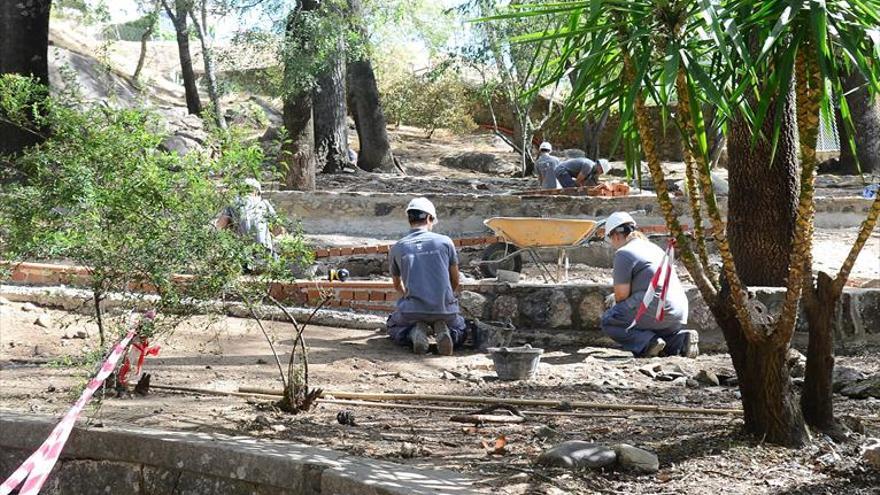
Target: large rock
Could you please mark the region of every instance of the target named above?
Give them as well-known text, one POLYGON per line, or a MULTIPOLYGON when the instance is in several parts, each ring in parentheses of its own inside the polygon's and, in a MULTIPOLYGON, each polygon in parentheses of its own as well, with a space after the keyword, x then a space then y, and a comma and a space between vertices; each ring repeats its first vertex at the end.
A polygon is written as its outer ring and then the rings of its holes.
POLYGON ((597 444, 581 441, 566 441, 546 451, 539 456, 536 463, 545 466, 575 468, 600 468, 609 466, 615 463, 617 455, 613 449, 597 444))
POLYGON ((840 391, 841 394, 848 397, 858 399, 865 399, 871 397, 880 399, 880 374, 866 379, 851 383, 843 387, 840 391))
POLYGON ((578 311, 581 319, 582 327, 586 329, 599 329, 602 316, 604 312, 604 298, 600 292, 590 292, 585 295, 579 304, 578 311))
POLYGON ((164 138, 159 145, 159 148, 163 151, 176 153, 180 156, 184 156, 190 153, 201 151, 202 149, 201 145, 195 140, 181 135, 172 135, 164 138))
POLYGON ((506 320, 516 321, 518 314, 518 303, 515 297, 508 295, 502 295, 497 297, 493 303, 492 310, 492 319, 501 321, 506 320))
POLYGON ((863 447, 862 456, 866 463, 874 469, 880 471, 880 439, 876 438, 868 439, 868 443, 863 447))
POLYGON ((619 444, 614 446, 614 450, 617 456, 617 461, 620 467, 627 470, 645 473, 656 473, 659 469, 659 461, 657 456, 649 451, 632 446, 628 444, 619 444))
POLYGON ((487 305, 487 301, 486 297, 478 293, 471 291, 462 291, 458 298, 462 316, 472 319, 483 319, 485 316, 487 305))
POLYGON ((551 292, 543 291, 530 293, 523 300, 520 307, 522 315, 528 319, 532 325, 538 327, 551 328, 566 327, 571 325, 572 308, 564 292, 560 290, 555 290, 551 292))
POLYGON ((845 366, 835 365, 832 372, 832 387, 834 392, 839 392, 844 388, 865 378, 865 374, 857 369, 845 366))
POLYGON ((446 167, 474 171, 503 176, 512 176, 516 174, 519 169, 517 165, 506 161, 491 153, 471 152, 464 152, 445 156, 440 160, 440 164, 446 167))

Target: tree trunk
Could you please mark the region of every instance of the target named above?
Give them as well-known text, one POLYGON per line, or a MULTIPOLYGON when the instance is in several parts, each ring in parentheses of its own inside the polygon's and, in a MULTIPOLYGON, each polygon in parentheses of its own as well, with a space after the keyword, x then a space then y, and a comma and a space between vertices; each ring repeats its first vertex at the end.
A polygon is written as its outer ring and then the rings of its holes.
MULTIPOLYGON (((283 121, 288 137, 282 145, 281 160, 285 168, 285 188, 309 191, 315 190, 315 169, 316 171, 312 90, 299 87, 289 87, 284 90, 283 103, 283 121)), ((300 12, 315 11, 319 6, 318 0, 301 0, 290 14, 285 32, 289 40, 288 44, 296 50, 308 50, 312 43, 308 36, 309 30, 303 26, 300 12)), ((289 73, 297 68, 285 66, 285 81, 296 81, 295 77, 289 73)), ((295 57, 288 56, 288 63, 296 63, 295 57)))
POLYGON ((343 53, 344 47, 340 40, 338 46, 339 52, 330 59, 327 71, 319 76, 317 85, 313 93, 314 103, 314 121, 316 164, 316 169, 328 173, 340 171, 349 163, 348 156, 348 132, 345 89, 346 73, 346 66, 343 53))
POLYGON ((748 342, 729 301, 729 293, 722 293, 719 297, 719 304, 712 308, 716 320, 722 330, 739 382, 739 386, 744 412, 744 428, 747 433, 768 442, 791 447, 803 446, 806 437, 803 417, 797 406, 786 361, 787 348, 774 346, 769 342, 762 340, 756 343, 748 342))
MULTIPOLYGON (((34 77, 42 84, 49 86, 48 67, 48 43, 49 23, 51 0, 36 0, 24 8, 20 2, 8 1, 0 2, 0 57, 0 74, 17 74, 34 77)), ((25 148, 41 141, 43 137, 12 125, 0 121, 0 154, 11 154, 20 152, 25 148)))
POLYGON ((153 35, 158 22, 158 18, 161 7, 161 3, 157 1, 154 6, 154 10, 148 14, 148 23, 141 37, 140 50, 137 65, 132 77, 135 82, 137 82, 144 65, 147 51, 147 44, 153 35))
POLYGON ((186 0, 175 0, 175 8, 172 9, 168 0, 162 0, 165 9, 167 14, 174 24, 179 54, 182 78, 183 78, 188 113, 198 115, 202 113, 202 108, 195 77, 189 45, 189 31, 187 21, 187 4, 186 0))
MULTIPOLYGON (((357 166, 365 171, 396 173, 397 167, 391 148, 386 126, 386 119, 381 105, 379 92, 373 68, 370 60, 366 55, 361 58, 350 62, 347 67, 347 76, 348 92, 352 103, 351 112, 354 118, 359 141, 358 159, 357 166)), ((369 42, 365 27, 363 5, 361 0, 347 0, 352 22, 352 31, 356 33, 365 47, 369 42)))
POLYGON ((213 52, 212 47, 208 44, 207 35, 204 29, 207 22, 207 0, 201 0, 200 13, 201 21, 194 9, 189 9, 189 15, 193 22, 202 51, 202 55, 208 93, 213 109, 213 114, 216 125, 221 129, 226 129, 227 126, 221 102, 215 70, 213 62, 213 52))
MULTIPOLYGON (((794 115, 794 99, 791 93, 786 99, 781 131, 774 161, 770 163, 771 143, 761 138, 752 146, 753 132, 741 118, 734 119, 730 124, 728 138, 728 172, 729 190, 727 232, 739 275, 746 285, 784 287, 794 234, 799 188, 797 134, 794 115)), ((771 136, 775 115, 771 109, 767 116, 762 129, 765 136, 771 136)))
POLYGON ((833 430, 835 426, 832 393, 832 374, 834 365, 833 346, 833 317, 839 298, 834 289, 831 277, 823 272, 819 272, 816 287, 805 291, 804 306, 809 329, 809 340, 805 375, 801 398, 801 409, 807 424, 823 431, 833 430))
POLYGON ((350 63, 347 70, 348 74, 348 87, 353 105, 352 112, 355 120, 360 149, 358 151, 358 167, 364 170, 374 172, 397 172, 386 127, 386 122, 372 65, 370 59, 362 59, 350 63))
POLYGON ((858 166, 849 147, 847 136, 847 131, 839 111, 837 112, 838 130, 840 137, 840 163, 838 168, 832 172, 843 174, 859 174, 859 168, 865 175, 880 174, 880 99, 870 97, 864 76, 854 70, 844 81, 844 91, 848 93, 846 99, 851 115, 855 132, 853 137, 856 145, 858 160, 858 166))

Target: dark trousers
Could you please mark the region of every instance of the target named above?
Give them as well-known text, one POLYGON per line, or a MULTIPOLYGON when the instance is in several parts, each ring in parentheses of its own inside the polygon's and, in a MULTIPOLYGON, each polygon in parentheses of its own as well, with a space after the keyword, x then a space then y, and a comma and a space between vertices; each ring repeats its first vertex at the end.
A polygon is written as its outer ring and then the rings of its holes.
POLYGON ((464 342, 466 335, 466 326, 464 318, 458 314, 447 315, 441 314, 436 315, 416 313, 402 313, 398 311, 394 311, 388 318, 386 323, 387 331, 392 341, 400 345, 407 346, 412 346, 412 341, 410 337, 410 333, 417 323, 422 322, 430 325, 437 321, 444 321, 448 328, 455 347, 459 346, 464 342))
POLYGON ((616 341, 623 349, 631 352, 637 357, 643 356, 654 341, 659 338, 663 338, 666 343, 664 354, 669 355, 679 355, 685 351, 686 335, 681 332, 682 327, 681 323, 674 321, 657 322, 653 317, 653 312, 649 310, 640 321, 644 320, 643 325, 651 328, 640 328, 639 323, 635 328, 627 329, 634 319, 637 309, 627 300, 619 303, 604 313, 601 322, 601 328, 604 333, 616 341))

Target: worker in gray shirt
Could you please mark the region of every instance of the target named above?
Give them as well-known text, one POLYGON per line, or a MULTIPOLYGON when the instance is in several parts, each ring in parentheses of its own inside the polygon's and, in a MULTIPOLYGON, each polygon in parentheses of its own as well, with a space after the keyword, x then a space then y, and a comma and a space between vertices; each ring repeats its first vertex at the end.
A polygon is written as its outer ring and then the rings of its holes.
POLYGON ((671 274, 664 307, 664 314, 661 320, 656 319, 657 307, 661 299, 656 296, 647 310, 630 329, 647 290, 652 290, 651 281, 662 262, 665 252, 636 230, 636 224, 630 215, 624 212, 614 212, 606 222, 606 238, 616 250, 613 265, 613 281, 614 285, 613 306, 604 313, 601 322, 602 331, 637 357, 677 356, 696 357, 699 352, 697 331, 682 329, 688 318, 688 299, 674 270, 671 274))
POLYGON ((396 309, 387 319, 387 330, 392 340, 400 345, 412 346, 414 353, 425 354, 429 348, 428 338, 433 332, 440 355, 452 355, 454 347, 461 344, 465 337, 465 322, 461 314, 455 293, 459 285, 458 257, 454 244, 449 237, 431 232, 437 221, 436 210, 428 199, 422 197, 411 200, 406 210, 411 230, 391 248, 389 255, 390 270, 395 288, 401 296, 398 300, 396 309))
POLYGON ((555 189, 559 188, 555 172, 556 168, 559 164, 559 160, 551 155, 552 147, 549 142, 542 142, 539 147, 539 155, 535 162, 535 169, 542 188, 547 189, 555 189))
MULTIPOLYGON (((277 214, 274 208, 267 200, 262 197, 261 185, 259 181, 253 178, 247 178, 244 183, 248 193, 237 197, 232 205, 226 207, 214 224, 219 229, 231 229, 244 238, 248 238, 256 244, 265 248, 265 254, 277 259, 277 253, 274 245, 273 234, 280 235, 285 231, 280 225, 271 225, 276 219, 277 214)), ((253 263, 248 264, 249 270, 262 264, 258 259, 253 263)), ((259 259, 264 253, 255 253, 259 259)))
POLYGON ((607 172, 611 169, 608 160, 601 159, 597 162, 585 157, 580 158, 573 158, 563 161, 556 166, 555 173, 556 177, 563 188, 589 186, 593 186, 598 185, 598 176, 607 172))

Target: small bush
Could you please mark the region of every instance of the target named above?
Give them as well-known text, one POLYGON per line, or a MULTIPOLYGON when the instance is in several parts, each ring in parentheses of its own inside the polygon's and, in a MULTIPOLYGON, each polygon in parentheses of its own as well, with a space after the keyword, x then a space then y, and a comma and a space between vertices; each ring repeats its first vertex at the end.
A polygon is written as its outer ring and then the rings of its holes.
POLYGON ((429 139, 437 129, 444 128, 456 133, 465 133, 477 127, 471 114, 473 91, 457 72, 450 68, 442 66, 434 70, 419 74, 400 72, 389 74, 381 89, 383 100, 383 105, 388 115, 389 121, 398 125, 405 124, 423 128, 429 139))

